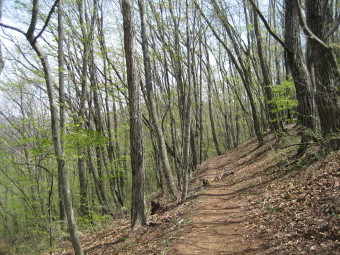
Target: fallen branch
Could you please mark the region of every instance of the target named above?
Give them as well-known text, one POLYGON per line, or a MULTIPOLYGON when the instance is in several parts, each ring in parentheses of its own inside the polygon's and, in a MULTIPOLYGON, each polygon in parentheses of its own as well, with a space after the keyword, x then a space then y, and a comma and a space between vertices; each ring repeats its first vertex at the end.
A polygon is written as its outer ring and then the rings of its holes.
POLYGON ((215 181, 219 180, 221 181, 224 179, 222 178, 228 175, 234 174, 234 171, 229 171, 229 172, 227 171, 231 169, 228 168, 227 168, 223 169, 223 170, 219 176, 216 174, 216 176, 214 180, 215 181))

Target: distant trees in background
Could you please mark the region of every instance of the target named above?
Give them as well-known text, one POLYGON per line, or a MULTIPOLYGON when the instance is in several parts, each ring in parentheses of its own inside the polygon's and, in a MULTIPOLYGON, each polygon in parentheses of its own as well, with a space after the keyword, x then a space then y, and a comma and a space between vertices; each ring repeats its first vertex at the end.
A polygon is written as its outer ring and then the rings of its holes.
MULTIPOLYGON (((301 156, 309 141, 319 141, 325 148, 339 150, 339 66, 339 12, 336 1, 307 0, 303 2, 278 0, 270 1, 174 0, 170 1, 158 0, 118 1, 96 0, 57 1, 48 4, 43 1, 17 1, 3 4, 0 0, 1 43, 0 54, 1 81, 0 142, 0 238, 12 243, 18 236, 22 239, 48 237, 50 246, 64 234, 66 220, 72 218, 72 211, 81 229, 110 220, 116 214, 131 210, 133 229, 146 223, 146 200, 156 192, 186 201, 188 180, 199 164, 212 156, 222 154, 255 136, 260 146, 264 143, 264 134, 269 130, 275 131, 278 138, 284 134, 284 125, 295 116, 304 128, 299 152, 301 156), (5 65, 2 71, 3 58, 5 65)), ((76 226, 73 230, 73 245, 80 255, 82 248, 78 247, 76 226)), ((68 230, 74 226, 70 220, 68 230)))

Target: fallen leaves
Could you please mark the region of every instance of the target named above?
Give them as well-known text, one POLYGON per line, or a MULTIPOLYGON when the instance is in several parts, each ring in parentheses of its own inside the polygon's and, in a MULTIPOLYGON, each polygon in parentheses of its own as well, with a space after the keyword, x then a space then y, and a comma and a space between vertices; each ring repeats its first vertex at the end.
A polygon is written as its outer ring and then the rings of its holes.
MULTIPOLYGON (((279 151, 271 150, 275 141, 272 136, 267 138, 267 144, 258 149, 256 140, 251 141, 225 155, 221 156, 204 163, 200 168, 202 172, 211 169, 215 169, 220 174, 231 161, 233 174, 218 182, 219 186, 225 184, 225 193, 233 186, 235 191, 231 197, 239 202, 247 200, 247 205, 242 209, 251 207, 252 217, 235 226, 235 232, 255 244, 259 249, 260 254, 322 254, 326 255, 340 254, 340 183, 340 157, 339 152, 331 154, 321 162, 315 162, 311 165, 301 165, 297 168, 299 162, 290 158, 295 152, 292 147, 279 151)), ((82 240, 86 254, 138 254, 142 255, 157 254, 175 254, 171 248, 171 244, 185 241, 190 234, 194 235, 198 230, 188 217, 190 211, 194 211, 195 205, 201 205, 200 200, 190 200, 184 204, 170 203, 163 201, 161 210, 154 215, 150 216, 147 226, 142 227, 132 234, 127 220, 106 230, 83 236, 82 240)), ((229 224, 232 217, 225 215, 219 216, 212 214, 212 222, 225 221, 229 224)), ((209 233, 210 224, 199 231, 209 233)), ((197 198, 198 189, 192 189, 192 196, 197 198)), ((196 177, 191 185, 202 185, 196 177)), ((225 246, 226 250, 230 251, 232 247, 225 246)), ((193 254, 200 251, 192 250, 193 254)), ((64 254, 71 254, 70 250, 64 254)), ((201 221, 206 220, 202 216, 201 221)), ((224 246, 228 244, 220 243, 224 246)))
POLYGON ((253 227, 259 229, 258 234, 258 238, 269 240, 269 242, 281 254, 338 254, 340 250, 340 208, 339 203, 340 191, 339 187, 340 167, 339 153, 335 153, 323 163, 315 163, 309 169, 305 169, 274 182, 267 187, 266 196, 262 196, 262 202, 257 204, 253 210, 256 215, 256 220, 253 227))

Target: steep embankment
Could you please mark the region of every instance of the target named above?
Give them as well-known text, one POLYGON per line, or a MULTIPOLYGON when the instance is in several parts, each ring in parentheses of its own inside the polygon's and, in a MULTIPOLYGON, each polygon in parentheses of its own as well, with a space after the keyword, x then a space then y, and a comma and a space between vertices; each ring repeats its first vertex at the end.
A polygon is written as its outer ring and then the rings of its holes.
POLYGON ((114 225, 106 230, 85 235, 82 239, 87 254, 339 254, 339 194, 339 171, 340 161, 339 152, 332 153, 325 158, 315 158, 318 148, 310 148, 305 157, 298 160, 294 158, 295 146, 286 146, 293 143, 296 131, 290 128, 290 135, 282 138, 280 143, 276 143, 273 135, 268 135, 264 146, 257 148, 256 140, 251 141, 225 155, 214 158, 202 164, 191 182, 191 197, 183 204, 161 202, 163 207, 156 215, 150 216, 149 225, 141 228, 136 232, 130 233, 128 221, 114 225), (202 179, 209 179, 209 185, 203 187, 202 179))

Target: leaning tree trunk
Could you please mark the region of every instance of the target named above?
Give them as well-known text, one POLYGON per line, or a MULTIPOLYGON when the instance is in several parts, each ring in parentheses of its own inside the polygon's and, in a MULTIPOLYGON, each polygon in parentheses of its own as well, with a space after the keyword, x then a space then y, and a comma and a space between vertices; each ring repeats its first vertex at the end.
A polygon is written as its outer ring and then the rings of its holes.
MULTIPOLYGON (((207 62, 206 66, 207 72, 207 76, 208 96, 208 106, 209 116, 211 127, 211 129, 213 140, 215 147, 217 155, 222 155, 222 152, 219 145, 218 140, 216 133, 215 123, 213 115, 212 96, 212 79, 210 62, 209 58, 209 54, 208 50, 206 50, 206 54, 207 62)), ((207 45, 207 41, 205 37, 205 42, 207 45)))
POLYGON ((141 24, 142 41, 142 45, 144 60, 145 76, 146 92, 148 100, 149 105, 148 107, 151 119, 152 128, 154 129, 160 153, 161 164, 167 187, 167 189, 171 197, 174 199, 176 198, 177 190, 173 177, 168 157, 163 131, 161 127, 157 112, 156 106, 152 84, 152 80, 150 59, 148 45, 148 40, 146 27, 147 25, 146 19, 145 12, 144 0, 138 0, 139 10, 140 10, 141 24))
POLYGON ((182 168, 182 189, 181 200, 182 204, 187 198, 189 178, 189 169, 190 151, 191 117, 191 73, 190 69, 191 65, 190 48, 191 41, 190 40, 190 33, 189 22, 188 11, 189 9, 188 0, 186 2, 186 16, 187 16, 186 20, 187 38, 186 42, 187 50, 188 71, 187 73, 188 77, 186 95, 185 93, 184 112, 184 120, 183 118, 184 123, 183 128, 184 126, 183 135, 183 144, 181 168, 182 168))
MULTIPOLYGON (((314 120, 313 116, 315 116, 313 110, 313 99, 311 89, 312 83, 305 63, 300 40, 300 30, 298 12, 298 6, 296 1, 289 0, 285 0, 286 13, 285 18, 285 39, 287 59, 288 65, 292 75, 295 84, 298 103, 298 109, 299 119, 304 128, 309 129, 309 132, 314 132, 315 128, 314 120)), ((298 155, 302 154, 306 148, 305 144, 311 139, 311 136, 305 132, 305 129, 301 139, 301 145, 298 151, 298 155)))
MULTIPOLYGON (((51 117, 51 125, 54 149, 55 154, 57 161, 59 176, 58 174, 61 189, 61 193, 67 218, 68 228, 73 246, 76 255, 82 255, 83 251, 80 242, 73 210, 69 184, 67 169, 65 165, 64 152, 62 138, 64 130, 65 120, 64 103, 64 77, 63 34, 63 8, 62 10, 63 1, 59 0, 58 17, 58 52, 59 74, 59 88, 61 105, 60 114, 60 119, 59 119, 54 92, 54 86, 52 78, 52 73, 47 56, 36 40, 43 34, 43 30, 36 36, 34 35, 39 14, 39 0, 34 0, 33 3, 31 22, 26 33, 19 29, 9 26, 4 26, 21 33, 25 36, 32 48, 38 56, 43 68, 44 76, 49 102, 51 117)), ((44 22, 48 25, 49 18, 44 22)), ((57 3, 56 1, 53 7, 55 9, 57 3)), ((52 8, 51 13, 54 12, 52 8)))
POLYGON ((252 82, 251 73, 249 69, 246 65, 247 61, 244 57, 242 53, 243 50, 240 47, 239 43, 237 42, 235 33, 233 33, 228 17, 220 8, 216 1, 217 0, 210 0, 213 6, 214 10, 226 31, 233 44, 234 48, 236 54, 233 53, 222 38, 219 35, 214 28, 211 22, 207 18, 202 10, 196 2, 194 3, 199 9, 202 16, 208 24, 214 35, 227 51, 230 58, 242 79, 249 101, 252 112, 253 122, 255 134, 257 138, 259 147, 263 145, 264 143, 263 135, 261 131, 259 119, 253 94, 251 87, 252 82))
POLYGON ((262 73, 263 83, 262 85, 265 97, 265 104, 268 111, 270 122, 270 126, 272 130, 277 132, 282 130, 280 126, 277 113, 277 109, 273 102, 273 95, 271 87, 270 74, 270 72, 264 57, 264 52, 262 44, 262 38, 258 22, 258 16, 257 12, 253 9, 254 21, 254 29, 255 35, 257 39, 257 46, 258 56, 261 68, 262 73))
POLYGON ((133 4, 133 0, 122 0, 122 8, 124 31, 124 42, 125 54, 127 69, 127 76, 129 96, 130 131, 130 151, 132 174, 132 190, 131 213, 131 228, 134 230, 141 226, 146 224, 147 218, 146 213, 145 190, 145 173, 144 164, 143 147, 142 124, 140 98, 140 92, 138 72, 138 66, 136 52, 136 35, 134 22, 133 4))
MULTIPOLYGON (((66 130, 65 123, 65 108, 64 75, 64 49, 63 43, 64 39, 63 24, 63 0, 60 0, 58 6, 58 52, 59 74, 59 86, 60 108, 60 130, 59 130, 57 113, 53 96, 53 85, 50 74, 49 76, 50 71, 47 60, 46 55, 41 55, 41 60, 44 67, 44 71, 46 79, 47 87, 51 110, 52 126, 52 131, 56 157, 57 155, 58 168, 61 173, 61 180, 59 180, 62 184, 62 193, 64 205, 65 208, 70 236, 76 255, 82 255, 83 251, 80 242, 77 230, 76 222, 73 210, 67 170, 65 164, 64 143, 63 141, 66 130), (45 62, 43 59, 45 57, 45 62)), ((38 55, 39 47, 36 47, 38 55)), ((32 46, 32 42, 30 42, 32 46)))
MULTIPOLYGON (((320 120, 321 129, 325 138, 327 138, 340 130, 340 74, 337 60, 332 49, 329 45, 330 34, 328 34, 330 28, 328 24, 332 24, 331 8, 330 4, 325 4, 324 1, 318 0, 306 0, 307 20, 307 24, 313 34, 317 36, 324 44, 322 44, 310 37, 309 41, 311 49, 311 56, 314 69, 316 91, 316 103, 320 120)), ((340 147, 340 138, 336 139, 331 139, 330 146, 333 150, 338 150, 340 147)))

